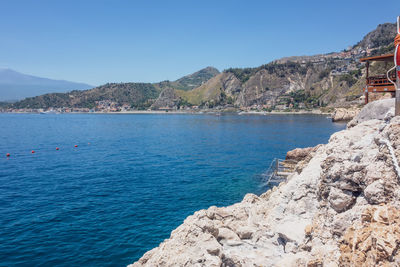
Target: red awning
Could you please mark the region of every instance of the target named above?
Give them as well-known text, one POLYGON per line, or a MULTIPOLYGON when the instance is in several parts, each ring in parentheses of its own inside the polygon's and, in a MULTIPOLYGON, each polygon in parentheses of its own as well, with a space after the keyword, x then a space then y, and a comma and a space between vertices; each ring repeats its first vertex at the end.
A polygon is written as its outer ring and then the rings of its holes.
POLYGON ((393 61, 394 59, 394 54, 385 54, 387 55, 383 55, 370 57, 361 58, 360 61, 360 62, 373 61, 393 61))

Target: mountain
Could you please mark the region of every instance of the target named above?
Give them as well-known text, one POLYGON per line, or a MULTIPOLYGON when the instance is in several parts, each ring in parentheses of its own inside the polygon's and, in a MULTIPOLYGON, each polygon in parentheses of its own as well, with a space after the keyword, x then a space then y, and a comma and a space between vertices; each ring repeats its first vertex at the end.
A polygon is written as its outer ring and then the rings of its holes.
MULTIPOLYGON (((59 108, 63 107, 84 108, 93 108, 97 105, 99 101, 108 101, 107 105, 118 106, 126 105, 131 108, 140 109, 145 109, 151 107, 156 101, 159 96, 169 96, 168 90, 189 90, 199 86, 220 72, 212 67, 208 67, 199 71, 181 78, 175 81, 164 81, 157 83, 110 83, 88 90, 80 91, 76 90, 66 93, 53 93, 27 98, 11 105, 14 108, 59 108), (164 89, 168 89, 164 94, 161 94, 164 89)), ((163 101, 159 100, 156 105, 162 105, 163 101)), ((173 101, 168 103, 176 103, 173 101)))
POLYGON ((207 67, 203 69, 194 73, 183 77, 173 82, 173 86, 175 89, 182 90, 186 91, 191 90, 201 85, 206 81, 219 74, 219 70, 213 67, 207 67))
POLYGON ((61 80, 55 80, 44 78, 34 76, 21 73, 10 69, 4 68, 0 68, 0 101, 19 100, 28 97, 39 95, 50 92, 64 92, 72 90, 79 90, 93 88, 93 86, 86 84, 82 83, 78 83, 61 80))
MULTIPOLYGON (((362 57, 393 52, 393 41, 396 34, 396 25, 392 23, 379 24, 376 29, 367 34, 362 40, 349 49, 338 52, 309 56, 297 56, 282 58, 261 66, 252 68, 229 68, 220 73, 216 68, 208 67, 192 74, 175 81, 164 81, 152 84, 132 83, 108 84, 87 91, 75 91, 65 94, 48 94, 23 100, 8 107, 19 108, 79 107, 86 108, 99 107, 99 101, 109 101, 109 105, 120 107, 124 105, 136 109, 173 109, 197 106, 201 108, 249 108, 269 110, 304 109, 346 106, 360 103, 360 98, 365 81, 365 66, 358 61, 362 57)), ((370 68, 370 72, 383 73, 393 65, 392 63, 374 62, 370 68)))
POLYGON ((364 49, 368 49, 377 48, 383 46, 387 46, 393 44, 393 40, 394 38, 393 33, 396 33, 397 29, 397 25, 393 23, 385 23, 377 26, 377 28, 373 31, 367 34, 355 47, 360 47, 364 49))
MULTIPOLYGON (((348 50, 333 53, 310 56, 299 56, 283 58, 255 68, 231 68, 212 78, 201 86, 190 91, 177 91, 180 97, 186 102, 205 107, 220 107, 224 106, 245 107, 253 107, 259 109, 289 109, 345 106, 359 102, 359 98, 362 94, 362 89, 365 83, 365 66, 358 61, 362 57, 390 53, 394 50, 393 41, 396 34, 396 25, 392 23, 386 23, 377 26, 377 28, 369 33, 358 43, 348 50)), ((374 62, 370 69, 371 73, 383 73, 392 66, 392 63, 374 62)))
POLYGON ((52 93, 30 98, 26 98, 18 102, 12 104, 11 106, 15 108, 28 108, 32 109, 45 108, 60 108, 64 107, 79 108, 93 108, 96 106, 96 102, 103 100, 105 105, 121 106, 126 104, 127 105, 142 109, 150 106, 153 99, 157 98, 161 91, 160 87, 154 85, 149 83, 110 83, 88 90, 81 91, 77 90, 66 93, 52 93))

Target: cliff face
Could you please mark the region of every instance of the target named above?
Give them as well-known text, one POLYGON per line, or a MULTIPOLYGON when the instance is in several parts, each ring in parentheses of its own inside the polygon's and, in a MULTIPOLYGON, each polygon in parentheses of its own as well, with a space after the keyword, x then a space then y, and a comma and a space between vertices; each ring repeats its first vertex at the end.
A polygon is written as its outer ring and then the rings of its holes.
POLYGON ((337 266, 353 266, 400 265, 399 241, 400 237, 400 200, 399 169, 397 160, 400 156, 400 117, 394 117, 391 109, 383 118, 353 122, 352 127, 332 135, 328 144, 319 146, 314 149, 308 148, 296 168, 297 172, 290 176, 287 181, 259 196, 247 194, 241 202, 228 207, 211 207, 206 210, 201 210, 188 217, 183 224, 171 233, 171 237, 160 244, 160 246, 148 252, 132 266, 337 266))
POLYGON ((288 106, 291 104, 295 107, 300 103, 304 104, 304 107, 315 107, 326 104, 346 101, 345 97, 350 87, 348 82, 344 81, 337 77, 331 77, 328 73, 324 74, 327 68, 332 68, 332 62, 327 62, 316 64, 303 64, 291 62, 290 63, 274 64, 269 64, 256 69, 251 69, 249 74, 242 74, 247 70, 240 70, 236 69, 228 70, 214 77, 199 87, 190 91, 185 92, 181 91, 177 93, 190 104, 202 106, 224 106, 228 104, 238 107, 248 107, 256 105, 271 108, 280 105, 284 105, 288 106), (335 93, 330 93, 330 90, 335 90, 335 93))
POLYGON ((180 100, 179 96, 178 96, 173 88, 165 88, 160 94, 155 102, 151 107, 153 109, 169 108, 173 108, 177 106, 180 100))

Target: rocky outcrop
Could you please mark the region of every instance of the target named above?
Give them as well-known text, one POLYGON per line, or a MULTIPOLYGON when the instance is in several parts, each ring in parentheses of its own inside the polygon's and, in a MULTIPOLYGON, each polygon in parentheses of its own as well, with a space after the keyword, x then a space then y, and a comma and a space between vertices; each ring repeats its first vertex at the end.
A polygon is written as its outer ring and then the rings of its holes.
MULTIPOLYGON (((370 94, 369 92, 368 98, 369 102, 371 102, 384 99, 390 99, 394 97, 395 95, 395 93, 394 92, 392 96, 392 93, 386 93, 376 92, 378 93, 371 92, 370 94)), ((380 72, 385 72, 384 70, 380 72)))
POLYGON ((332 116, 332 120, 333 122, 342 121, 349 121, 353 119, 360 111, 360 108, 352 107, 354 108, 336 108, 333 113, 332 116))
POLYGON ((178 96, 173 88, 166 88, 161 92, 159 96, 155 102, 151 107, 151 109, 163 109, 168 108, 166 109, 171 109, 175 108, 176 109, 179 102, 180 101, 180 97, 178 96))
POLYGON ((347 126, 352 127, 362 122, 373 119, 377 119, 381 120, 386 118, 384 117, 389 113, 391 113, 387 116, 393 116, 394 112, 394 106, 395 100, 396 99, 393 98, 389 99, 385 99, 374 101, 369 103, 350 121, 347 126))
MULTIPOLYGON (((286 77, 280 77, 274 73, 270 73, 264 69, 257 72, 249 78, 249 80, 242 85, 242 90, 238 96, 235 104, 242 107, 249 106, 256 104, 261 104, 274 105, 277 98, 286 92, 290 90, 290 83, 286 77)), ((301 80, 304 77, 300 77, 301 80)))
POLYGON ((390 205, 381 205, 376 207, 372 206, 365 209, 361 215, 361 220, 352 226, 346 231, 340 246, 341 255, 339 259, 339 264, 343 266, 368 266, 382 266, 398 266, 400 262, 400 253, 398 253, 400 236, 400 213, 397 207, 390 205))
POLYGON ((298 148, 295 149, 287 152, 285 160, 289 160, 299 161, 303 160, 313 152, 315 152, 318 148, 320 146, 315 146, 317 147, 298 148))
POLYGON ((363 49, 374 48, 381 46, 383 44, 390 44, 392 43, 394 38, 393 36, 393 32, 396 32, 396 24, 392 23, 386 23, 382 24, 379 24, 375 30, 367 34, 357 45, 359 47, 363 49))
POLYGON ((130 266, 390 266, 400 266, 399 242, 400 202, 399 168, 397 160, 400 156, 400 118, 387 115, 383 120, 374 119, 362 122, 349 129, 333 134, 327 145, 321 145, 305 157, 309 160, 300 171, 289 176, 287 181, 259 196, 247 193, 242 202, 226 207, 211 207, 206 210, 201 210, 188 217, 160 246, 148 252, 137 262, 130 266))

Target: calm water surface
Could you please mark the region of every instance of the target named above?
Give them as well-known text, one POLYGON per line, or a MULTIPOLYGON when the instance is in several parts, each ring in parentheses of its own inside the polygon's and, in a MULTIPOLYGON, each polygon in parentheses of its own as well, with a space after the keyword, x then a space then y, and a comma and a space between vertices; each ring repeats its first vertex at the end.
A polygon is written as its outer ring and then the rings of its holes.
POLYGON ((344 129, 344 124, 331 123, 325 116, 305 115, 239 116, 235 115, 109 115, 79 114, 45 115, 27 114, 0 114, 0 266, 93 266, 124 266, 137 260, 143 253, 159 244, 189 215, 195 211, 212 205, 225 206, 241 200, 244 195, 250 192, 259 194, 265 191, 261 174, 265 171, 274 157, 283 158, 288 150, 327 142, 331 133, 344 129), (7 160, 6 153, 12 156, 7 160))

